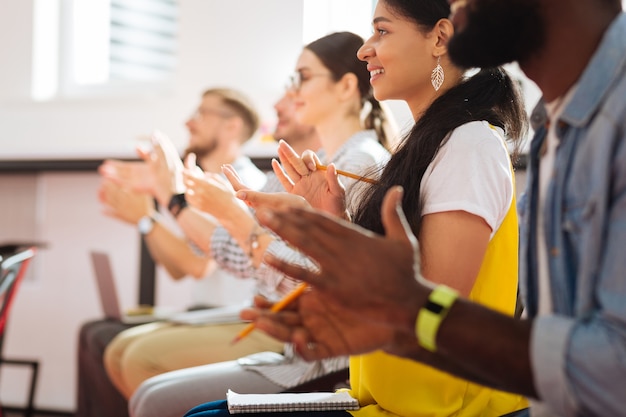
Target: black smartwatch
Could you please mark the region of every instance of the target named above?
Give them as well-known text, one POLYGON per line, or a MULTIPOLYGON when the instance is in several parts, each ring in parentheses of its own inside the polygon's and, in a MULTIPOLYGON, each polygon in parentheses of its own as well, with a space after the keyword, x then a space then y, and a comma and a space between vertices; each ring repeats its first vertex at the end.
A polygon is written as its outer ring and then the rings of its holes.
POLYGON ((168 205, 168 209, 173 216, 177 218, 181 211, 188 206, 184 192, 179 194, 174 194, 171 198, 168 205))

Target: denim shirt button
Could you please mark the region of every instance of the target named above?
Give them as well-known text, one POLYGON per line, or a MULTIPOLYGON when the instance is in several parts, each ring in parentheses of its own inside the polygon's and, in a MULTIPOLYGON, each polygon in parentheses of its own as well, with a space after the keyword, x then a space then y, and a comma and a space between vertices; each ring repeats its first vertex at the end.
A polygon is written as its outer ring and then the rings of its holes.
POLYGON ((552 257, 556 257, 560 255, 560 252, 558 247, 552 247, 550 250, 550 254, 552 257))

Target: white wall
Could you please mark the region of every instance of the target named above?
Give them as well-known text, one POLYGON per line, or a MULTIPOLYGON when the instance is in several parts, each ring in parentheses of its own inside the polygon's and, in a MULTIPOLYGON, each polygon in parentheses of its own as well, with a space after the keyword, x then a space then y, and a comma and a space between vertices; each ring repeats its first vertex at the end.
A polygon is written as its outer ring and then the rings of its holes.
MULTIPOLYGON (((0 90, 0 159, 14 159, 132 156, 136 137, 157 128, 167 133, 182 147, 187 138, 183 123, 198 103, 201 91, 210 86, 226 85, 238 88, 250 95, 267 121, 274 121, 272 104, 279 95, 302 47, 302 0, 181 0, 180 66, 172 92, 160 95, 84 100, 69 100, 35 103, 30 100, 32 0, 2 0, 0 4, 0 54, 2 61, 0 90)), ((31 278, 24 283, 16 299, 5 345, 5 354, 39 359, 42 363, 35 405, 43 409, 75 410, 76 345, 79 326, 86 320, 100 317, 101 313, 87 252, 90 248, 103 249, 111 254, 123 305, 130 308, 136 300, 139 244, 138 235, 133 228, 103 217, 96 195, 99 179, 95 173, 46 173, 31 177, 0 175, 1 185, 26 183, 35 186, 36 225, 23 236, 20 229, 0 226, 0 240, 23 237, 37 239, 49 243, 49 249, 40 251, 33 265, 31 278)), ((0 404, 22 406, 25 400, 27 373, 25 369, 2 367, 0 381, 0 404)), ((173 283, 160 271, 157 286, 157 304, 185 306, 189 299, 189 283, 173 283)), ((0 218, 10 215, 5 208, 0 218)))
POLYGON ((195 108, 203 90, 210 86, 225 85, 236 87, 249 94, 266 120, 272 121, 274 117, 271 105, 281 92, 302 46, 302 0, 243 0, 229 1, 207 0, 181 0, 180 64, 173 91, 140 97, 128 96, 96 100, 68 99, 33 104, 30 99, 32 0, 4 0, 0 5, 0 49, 3 65, 0 81, 0 117, 2 153, 0 158, 47 157, 88 156, 108 154, 133 155, 134 141, 138 136, 148 134, 155 127, 169 134, 181 148, 187 140, 183 123, 195 108))

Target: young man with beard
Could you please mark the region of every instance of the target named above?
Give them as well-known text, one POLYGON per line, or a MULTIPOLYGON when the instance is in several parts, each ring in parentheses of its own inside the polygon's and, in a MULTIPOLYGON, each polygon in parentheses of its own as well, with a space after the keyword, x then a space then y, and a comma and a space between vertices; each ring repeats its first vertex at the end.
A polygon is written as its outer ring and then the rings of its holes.
MULTIPOLYGON (((317 262, 320 269, 317 274, 268 257, 267 262, 284 272, 312 284, 313 289, 301 297, 293 310, 273 315, 264 309, 246 311, 242 317, 256 320, 258 327, 281 339, 294 342, 299 352, 308 359, 367 352, 377 349, 419 361, 464 378, 502 390, 523 394, 534 400, 531 415, 572 416, 626 416, 623 397, 626 372, 626 262, 623 251, 626 244, 626 18, 619 0, 451 0, 455 33, 449 44, 450 57, 462 67, 488 67, 516 60, 526 75, 540 86, 544 96, 531 117, 536 131, 530 150, 528 187, 520 205, 521 218, 520 271, 527 318, 518 321, 462 299, 448 289, 430 284, 421 276, 416 238, 408 231, 400 205, 402 189, 390 189, 381 212, 387 236, 378 236, 311 210, 256 211, 260 221, 317 262)), ((257 203, 267 196, 248 193, 249 201, 257 203)))
MULTIPOLYGON (((161 135, 156 135, 152 152, 139 151, 144 162, 106 161, 100 169, 104 179, 99 193, 108 213, 135 226, 142 218, 148 220, 152 230, 144 230, 144 238, 153 258, 166 269, 173 279, 179 279, 189 275, 198 278, 192 297, 195 304, 213 303, 224 273, 215 267, 212 259, 204 254, 206 249, 197 244, 195 248, 189 242, 194 240, 192 233, 209 235, 214 226, 209 219, 181 205, 176 221, 187 237, 174 231, 176 227, 173 220, 157 215, 154 205, 155 197, 166 210, 171 196, 179 191, 179 181, 171 178, 169 168, 178 166, 182 171, 182 164, 172 143, 161 135)), ((221 88, 206 91, 196 112, 186 123, 190 136, 185 154, 194 153, 200 165, 209 172, 221 172, 221 164, 231 163, 238 166, 247 182, 257 189, 264 184, 265 177, 241 151, 241 145, 254 134, 258 127, 257 112, 246 97, 235 90, 221 88)), ((103 365, 103 353, 110 340, 130 326, 104 319, 84 324, 81 328, 79 341, 77 417, 127 415, 127 401, 110 382, 103 365)), ((310 134, 311 127, 296 125, 286 116, 278 115, 283 124, 278 126, 276 133, 298 142, 300 137, 310 134)), ((289 107, 279 103, 275 106, 277 113, 289 113, 289 107)))
MULTIPOLYGON (((175 281, 190 275, 198 279, 198 286, 213 280, 214 287, 193 290, 193 304, 198 307, 211 305, 218 301, 215 296, 215 286, 217 279, 203 280, 217 268, 205 254, 209 252, 204 237, 215 226, 215 222, 205 221, 198 212, 186 209, 186 204, 177 194, 184 190, 181 181, 182 162, 173 144, 163 134, 155 133, 152 138, 153 146, 149 151, 139 147, 138 152, 143 162, 105 161, 99 169, 103 179, 99 194, 107 215, 137 226, 142 234, 151 255, 158 264, 162 265, 175 281), (172 232, 173 223, 158 215, 153 203, 155 199, 164 211, 170 210, 185 236, 172 232), (191 245, 190 241, 195 243, 199 251, 191 245)), ((256 132, 259 124, 257 113, 247 97, 234 89, 214 88, 206 91, 198 108, 186 123, 189 134, 189 141, 183 155, 194 154, 199 165, 207 172, 220 174, 222 165, 233 164, 242 170, 242 175, 250 184, 251 188, 260 189, 266 182, 265 176, 241 150, 242 145, 256 132)))

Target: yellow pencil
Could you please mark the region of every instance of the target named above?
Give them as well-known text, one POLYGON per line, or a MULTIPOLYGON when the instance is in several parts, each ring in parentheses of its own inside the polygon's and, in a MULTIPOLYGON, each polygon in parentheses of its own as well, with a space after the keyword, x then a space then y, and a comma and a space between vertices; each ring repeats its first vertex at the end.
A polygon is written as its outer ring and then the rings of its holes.
MULTIPOLYGON (((289 293, 283 298, 274 304, 270 309, 271 312, 277 312, 283 309, 300 296, 301 296, 308 287, 308 284, 304 283, 300 283, 294 290, 289 293)), ((254 322, 249 324, 232 340, 231 345, 236 343, 245 337, 254 330, 256 326, 254 322)))
MULTIPOLYGON (((345 171, 340 170, 336 169, 337 174, 352 178, 361 181, 367 182, 373 184, 378 184, 378 181, 375 180, 370 178, 365 177, 345 171)), ((318 164, 317 163, 316 168, 320 170, 327 170, 327 166, 326 166, 318 164)))

